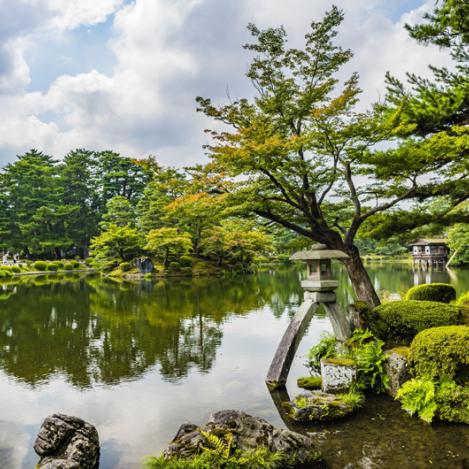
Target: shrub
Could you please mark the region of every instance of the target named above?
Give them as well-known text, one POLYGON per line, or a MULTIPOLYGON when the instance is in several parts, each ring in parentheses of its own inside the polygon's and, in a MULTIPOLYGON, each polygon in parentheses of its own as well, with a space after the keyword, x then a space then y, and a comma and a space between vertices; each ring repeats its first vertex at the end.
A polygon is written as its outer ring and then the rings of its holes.
POLYGON ((13 265, 12 267, 11 265, 11 272, 14 273, 20 273, 22 272, 21 268, 17 265, 13 265))
POLYGON ((423 420, 430 423, 435 418, 445 421, 463 423, 469 424, 469 387, 457 385, 454 381, 446 380, 440 382, 425 378, 417 378, 405 382, 397 392, 396 399, 400 400, 404 409, 412 415, 416 414, 423 420))
POLYGON ((69 271, 73 270, 73 265, 70 263, 65 263, 64 266, 64 270, 69 271))
POLYGON ((0 278, 5 278, 10 277, 12 276, 12 272, 10 270, 0 269, 0 278))
POLYGON ((277 259, 279 262, 287 264, 290 263, 290 256, 287 254, 282 253, 277 255, 277 259))
POLYGON ((312 371, 312 372, 319 373, 321 368, 320 363, 321 359, 332 358, 337 356, 336 348, 336 338, 332 335, 324 335, 321 339, 318 344, 312 347, 309 351, 307 356, 308 360, 306 364, 312 371))
POLYGON ((55 264, 57 264, 59 270, 63 270, 64 266, 64 262, 62 261, 56 261, 55 264))
POLYGON ((169 269, 172 270, 179 270, 180 268, 180 264, 177 262, 170 262, 169 265, 169 269))
POLYGON ((35 269, 38 271, 46 271, 47 267, 47 263, 44 261, 35 261, 33 264, 34 269, 35 269))
POLYGON ((409 344, 417 333, 428 328, 446 325, 454 325, 461 324, 463 320, 462 308, 454 305, 445 304, 440 302, 410 300, 406 301, 395 301, 383 304, 375 308, 370 315, 368 319, 368 325, 374 335, 384 340, 389 343, 404 344, 409 344))
POLYGON ((181 256, 179 259, 181 265, 187 267, 187 266, 191 266, 193 262, 193 260, 191 256, 181 256))
POLYGON ((51 262, 47 264, 47 270, 50 271, 57 271, 59 267, 56 262, 51 262))
POLYGON ((180 269, 183 274, 187 276, 191 276, 192 274, 192 267, 185 266, 187 267, 183 267, 180 269))
POLYGON ((464 306, 469 307, 469 291, 462 295, 457 299, 456 304, 460 306, 464 306))
POLYGON ((80 262, 77 261, 77 260, 73 260, 72 259, 71 264, 74 269, 78 269, 80 266, 80 262))
POLYGON ((389 387, 389 378, 384 368, 387 357, 384 351, 384 342, 374 337, 371 331, 356 329, 347 343, 350 348, 350 354, 357 366, 357 380, 359 389, 365 390, 368 389, 378 393, 384 392, 389 387))
POLYGON ((401 386, 396 395, 396 399, 400 400, 404 409, 411 415, 417 414, 421 419, 427 422, 432 422, 437 410, 435 386, 434 382, 430 380, 418 379, 413 379, 408 381, 407 381, 401 386))
POLYGON ((448 303, 456 299, 456 290, 451 285, 443 283, 434 283, 430 284, 417 285, 413 287, 408 290, 405 296, 405 300, 430 301, 434 301, 448 303))
POLYGON ((122 272, 125 272, 131 270, 132 266, 130 262, 123 262, 119 264, 119 267, 122 272))
POLYGON ((423 331, 416 335, 410 346, 410 363, 415 374, 420 377, 425 376, 430 378, 447 379, 467 379, 467 371, 469 368, 469 326, 462 326, 447 326, 431 328, 423 331))

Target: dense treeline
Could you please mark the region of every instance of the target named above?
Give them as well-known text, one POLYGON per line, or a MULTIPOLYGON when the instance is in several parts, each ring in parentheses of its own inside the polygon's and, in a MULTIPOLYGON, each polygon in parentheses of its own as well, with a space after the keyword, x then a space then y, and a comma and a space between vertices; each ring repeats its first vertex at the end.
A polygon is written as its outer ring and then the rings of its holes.
MULTIPOLYGON (((98 268, 111 269, 121 265, 124 270, 131 267, 128 263, 138 256, 149 253, 167 267, 173 262, 191 263, 189 254, 212 261, 219 266, 224 264, 246 266, 258 257, 275 249, 269 230, 252 219, 242 219, 231 214, 219 187, 220 178, 211 175, 202 167, 179 169, 162 167, 152 158, 135 160, 110 151, 96 152, 80 149, 70 152, 61 162, 35 150, 19 155, 16 161, 5 166, 0 174, 0 249, 7 252, 18 253, 27 258, 59 259, 66 257, 87 257, 90 251, 98 268)), ((277 229, 277 240, 287 248, 294 237, 277 229)))
POLYGON ((417 26, 406 26, 411 36, 420 43, 437 45, 446 49, 453 59, 453 69, 431 67, 431 79, 408 74, 407 84, 387 74, 385 98, 363 113, 357 107, 361 92, 357 72, 342 84, 337 76, 354 54, 334 43, 344 15, 336 6, 326 13, 322 21, 312 23, 302 49, 290 48, 284 28, 261 29, 249 24, 252 42, 244 46, 253 56, 247 74, 255 87, 255 96, 219 105, 204 97, 197 98, 198 110, 214 121, 206 151, 211 159, 208 165, 180 170, 162 167, 152 158, 137 161, 109 152, 96 153, 79 150, 69 153, 61 163, 33 150, 17 159, 0 173, 0 247, 35 257, 59 257, 75 252, 83 256, 89 247, 97 267, 127 269, 129 261, 145 252, 169 268, 174 261, 189 263, 188 254, 222 264, 248 266, 256 256, 291 246, 292 239, 300 244, 319 242, 348 254, 344 263, 358 297, 375 305, 380 302, 361 259, 360 250, 375 246, 370 240, 385 242, 389 253, 403 251, 394 240, 449 231, 453 250, 466 245, 469 195, 469 172, 468 167, 469 133, 468 4, 460 0, 444 0, 417 26))

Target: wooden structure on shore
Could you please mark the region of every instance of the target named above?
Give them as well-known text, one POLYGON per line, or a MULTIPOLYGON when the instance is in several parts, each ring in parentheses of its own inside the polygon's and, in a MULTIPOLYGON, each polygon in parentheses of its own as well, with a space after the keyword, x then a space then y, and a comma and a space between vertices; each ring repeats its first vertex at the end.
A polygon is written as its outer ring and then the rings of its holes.
POLYGON ((446 239, 421 239, 409 245, 413 258, 413 266, 418 268, 420 270, 429 270, 435 268, 444 268, 448 262, 449 250, 446 239))

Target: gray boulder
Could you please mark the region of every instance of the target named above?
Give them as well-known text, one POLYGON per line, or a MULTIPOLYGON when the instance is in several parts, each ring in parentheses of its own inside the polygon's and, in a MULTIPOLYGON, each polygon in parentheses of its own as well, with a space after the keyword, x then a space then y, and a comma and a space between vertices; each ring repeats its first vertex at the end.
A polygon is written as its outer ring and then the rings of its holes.
POLYGON ((395 397, 399 388, 403 385, 402 384, 411 378, 410 374, 409 359, 408 359, 410 347, 401 346, 386 351, 387 360, 384 364, 384 369, 389 379, 389 386, 387 391, 390 396, 395 397))
POLYGON ((62 414, 54 414, 47 417, 42 424, 34 445, 35 452, 41 457, 37 467, 41 469, 97 469, 99 466, 99 456, 100 452, 99 437, 96 428, 92 425, 79 418, 62 414))
POLYGON ((288 462, 286 467, 295 468, 314 468, 325 467, 320 454, 314 445, 311 438, 288 430, 278 429, 263 419, 252 416, 240 411, 230 410, 225 410, 214 413, 206 424, 201 427, 191 424, 185 424, 181 426, 173 440, 165 451, 165 457, 173 457, 190 458, 198 453, 202 445, 206 445, 206 440, 202 432, 206 432, 222 438, 229 433, 233 436, 233 447, 243 451, 252 451, 259 447, 266 447, 272 452, 280 452, 284 454, 288 462))

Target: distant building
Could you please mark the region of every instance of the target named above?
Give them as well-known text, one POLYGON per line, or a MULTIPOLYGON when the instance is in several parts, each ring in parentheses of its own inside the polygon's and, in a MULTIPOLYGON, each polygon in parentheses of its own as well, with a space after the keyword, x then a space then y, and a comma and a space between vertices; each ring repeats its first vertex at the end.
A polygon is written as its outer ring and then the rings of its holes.
POLYGON ((449 249, 446 239, 421 239, 409 245, 413 258, 413 265, 426 270, 435 267, 443 267, 448 263, 449 249))

